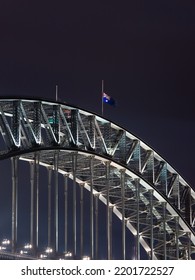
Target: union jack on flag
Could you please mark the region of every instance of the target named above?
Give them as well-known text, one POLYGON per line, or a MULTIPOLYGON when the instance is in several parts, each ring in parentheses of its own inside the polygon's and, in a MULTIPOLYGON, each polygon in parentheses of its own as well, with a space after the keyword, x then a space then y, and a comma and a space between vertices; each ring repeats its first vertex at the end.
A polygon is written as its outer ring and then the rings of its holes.
POLYGON ((102 99, 103 97, 103 102, 108 104, 112 106, 115 106, 115 100, 110 96, 105 93, 103 93, 102 99))

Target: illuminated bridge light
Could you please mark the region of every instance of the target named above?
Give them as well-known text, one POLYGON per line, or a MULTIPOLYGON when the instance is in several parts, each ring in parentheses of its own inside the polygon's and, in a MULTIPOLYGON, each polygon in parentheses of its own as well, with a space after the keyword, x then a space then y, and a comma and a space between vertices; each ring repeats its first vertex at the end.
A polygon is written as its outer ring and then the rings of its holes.
POLYGON ((86 260, 90 260, 90 257, 88 256, 83 256, 83 258, 81 259, 86 260))
POLYGON ((49 247, 48 248, 47 247, 45 251, 48 255, 49 254, 53 252, 53 249, 49 247))
POLYGON ((10 245, 10 240, 8 239, 3 239, 2 244, 3 245, 10 245))
POLYGON ((72 257, 72 252, 67 252, 63 255, 66 257, 72 257))
POLYGON ((32 249, 32 245, 28 243, 23 247, 26 249, 32 249))
POLYGON ((47 259, 47 255, 45 254, 40 254, 40 259, 47 259))
POLYGON ((0 246, 0 249, 1 251, 6 250, 6 247, 2 246, 0 246))

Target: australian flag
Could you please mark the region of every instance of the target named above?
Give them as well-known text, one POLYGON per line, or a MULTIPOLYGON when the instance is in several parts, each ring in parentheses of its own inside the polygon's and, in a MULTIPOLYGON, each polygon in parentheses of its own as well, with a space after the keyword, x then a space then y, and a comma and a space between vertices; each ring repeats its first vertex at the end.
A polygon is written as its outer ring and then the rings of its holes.
POLYGON ((105 93, 103 93, 102 99, 103 97, 103 102, 108 104, 112 106, 115 106, 115 100, 110 96, 105 93))

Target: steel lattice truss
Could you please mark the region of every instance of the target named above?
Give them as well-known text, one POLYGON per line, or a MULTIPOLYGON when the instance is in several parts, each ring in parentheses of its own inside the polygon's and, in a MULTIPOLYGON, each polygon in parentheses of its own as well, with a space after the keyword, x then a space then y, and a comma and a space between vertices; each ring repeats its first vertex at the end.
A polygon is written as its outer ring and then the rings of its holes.
MULTIPOLYGON (((99 199, 104 202, 107 208, 108 259, 112 258, 111 231, 109 220, 113 212, 121 219, 122 229, 122 245, 123 255, 125 259, 125 242, 126 238, 125 231, 126 226, 136 238, 136 258, 140 259, 140 243, 148 254, 150 259, 190 259, 195 245, 195 192, 173 168, 159 155, 142 141, 121 127, 97 115, 66 104, 41 100, 13 99, 0 99, 0 128, 2 137, 0 159, 12 158, 13 179, 13 191, 17 184, 17 159, 26 160, 32 163, 32 183, 37 179, 35 175, 37 165, 42 165, 64 175, 89 190, 91 196, 90 205, 91 211, 94 211, 94 199, 99 199)), ((16 219, 15 214, 16 202, 13 193, 12 212, 12 246, 14 251, 16 239, 16 219)), ((91 217, 91 257, 94 258, 94 224, 93 217, 91 217)), ((35 224, 31 223, 31 242, 36 244, 35 224)), ((57 224, 58 215, 56 206, 56 240, 55 249, 58 249, 58 237, 57 224)), ((56 204, 57 206, 57 190, 56 192, 56 204)), ((75 225, 75 239, 76 237, 76 223, 75 225)))

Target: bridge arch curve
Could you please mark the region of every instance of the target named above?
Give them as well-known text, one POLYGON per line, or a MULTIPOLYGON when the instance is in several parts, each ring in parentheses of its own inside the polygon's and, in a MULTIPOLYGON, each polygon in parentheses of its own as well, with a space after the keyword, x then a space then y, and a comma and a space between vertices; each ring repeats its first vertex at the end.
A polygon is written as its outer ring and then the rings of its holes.
MULTIPOLYGON (((111 231, 109 224, 111 212, 115 213, 122 222, 122 244, 123 258, 125 258, 125 242, 126 238, 125 231, 126 226, 136 236, 136 258, 140 259, 140 243, 146 251, 151 259, 190 259, 195 243, 194 229, 195 225, 194 218, 195 195, 194 191, 176 171, 159 155, 151 148, 135 136, 121 127, 99 116, 67 104, 43 100, 15 98, 1 98, 0 103, 0 119, 2 142, 0 149, 0 159, 12 158, 12 165, 13 173, 17 171, 17 159, 28 160, 34 167, 34 171, 37 164, 43 165, 47 168, 51 168, 87 188, 91 193, 91 211, 94 211, 93 197, 97 197, 107 205, 107 237, 108 243, 107 248, 109 260, 111 256, 111 231)), ((14 213, 17 198, 13 193, 12 212, 12 250, 15 250, 17 223, 14 213)), ((94 238, 93 217, 91 217, 91 256, 94 257, 94 238)), ((36 243, 36 234, 32 224, 31 240, 36 243)), ((13 189, 17 187, 16 180, 17 176, 15 173, 15 183, 13 182, 13 189)), ((57 215, 56 218, 56 239, 58 235, 57 226, 57 215)), ((58 239, 55 245, 55 250, 58 249, 58 239)), ((76 228, 74 233, 76 239, 76 228)))

